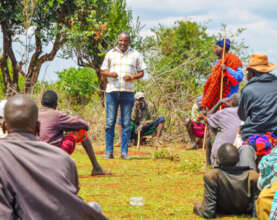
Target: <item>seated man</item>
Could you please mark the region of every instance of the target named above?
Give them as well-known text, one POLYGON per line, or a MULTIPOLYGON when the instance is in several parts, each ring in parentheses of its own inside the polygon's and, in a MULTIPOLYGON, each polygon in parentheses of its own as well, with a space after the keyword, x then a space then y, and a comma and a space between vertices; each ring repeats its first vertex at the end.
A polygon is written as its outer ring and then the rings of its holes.
POLYGON ((77 195, 79 188, 77 170, 74 161, 62 150, 43 142, 38 141, 35 136, 39 133, 38 110, 36 105, 30 98, 25 95, 18 95, 8 99, 5 109, 5 113, 3 127, 4 132, 8 131, 8 135, 0 141, 0 219, 7 219, 42 220, 47 219, 60 220, 75 220, 79 219, 86 220, 97 219, 101 220, 108 219, 87 204, 77 195))
POLYGON ((239 93, 235 93, 229 98, 219 101, 219 104, 215 106, 219 106, 224 103, 225 105, 230 106, 223 109, 214 113, 215 109, 214 108, 209 112, 207 117, 208 119, 208 124, 212 131, 216 133, 216 136, 214 142, 212 146, 210 158, 212 165, 216 166, 216 158, 217 152, 220 146, 225 143, 234 143, 237 134, 241 123, 237 113, 238 109, 238 105, 240 97, 239 93))
POLYGON ((202 204, 198 202, 194 204, 194 213, 205 218, 215 218, 217 214, 234 215, 249 214, 255 217, 255 201, 258 195, 257 183, 258 179, 258 173, 252 170, 248 167, 237 167, 236 165, 239 160, 239 154, 237 148, 231 144, 224 144, 218 149, 217 158, 217 163, 219 167, 209 170, 204 176, 204 198, 202 204))
MULTIPOLYGON (((136 143, 138 136, 138 131, 142 132, 141 133, 141 137, 148 135, 155 135, 156 139, 156 144, 160 144, 160 140, 159 140, 162 133, 162 131, 164 127, 165 117, 161 116, 154 120, 150 119, 152 118, 148 108, 148 106, 144 98, 144 93, 142 92, 137 92, 135 95, 135 107, 133 110, 132 117, 130 125, 131 129, 131 140, 135 140, 136 143)), ((121 137, 122 136, 121 131, 121 118, 119 118, 119 137, 121 137)), ((121 142, 121 138, 119 138, 120 143, 121 142)))
POLYGON ((75 148, 75 143, 81 143, 85 149, 88 155, 93 167, 92 175, 98 175, 105 174, 105 172, 98 163, 93 150, 91 142, 88 138, 87 131, 89 128, 88 124, 83 120, 76 117, 70 116, 63 112, 56 110, 58 101, 58 97, 55 91, 49 90, 43 94, 42 98, 41 103, 43 107, 39 113, 40 129, 40 140, 48 143, 55 146, 59 147, 64 150, 69 154, 72 154, 75 148), (65 132, 68 132, 68 134, 64 135, 65 132))
POLYGON ((202 120, 200 114, 201 106, 202 96, 196 98, 196 103, 193 105, 191 113, 191 118, 186 120, 186 128, 189 135, 190 139, 192 143, 192 146, 187 149, 196 149, 199 147, 201 147, 202 138, 204 137, 205 125, 202 120))
POLYGON ((258 167, 259 167, 260 174, 258 182, 258 187, 261 191, 261 192, 256 203, 257 213, 257 217, 262 220, 266 219, 272 220, 276 219, 277 215, 277 160, 277 148, 274 148, 269 155, 264 156, 260 162, 258 167))
POLYGON ((269 154, 272 148, 276 146, 277 124, 277 77, 274 75, 269 73, 275 68, 274 64, 268 62, 268 57, 264 54, 259 53, 251 55, 249 63, 247 67, 248 72, 247 77, 248 81, 242 91, 238 111, 239 118, 245 123, 241 126, 240 133, 244 144, 239 148, 240 156, 240 166, 248 166, 256 170, 256 162, 258 162, 262 156, 269 154))

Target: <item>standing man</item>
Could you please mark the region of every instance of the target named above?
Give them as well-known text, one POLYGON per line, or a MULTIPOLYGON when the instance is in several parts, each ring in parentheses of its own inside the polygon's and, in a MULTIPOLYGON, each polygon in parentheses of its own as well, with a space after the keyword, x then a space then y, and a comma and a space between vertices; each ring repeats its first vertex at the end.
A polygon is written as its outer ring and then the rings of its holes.
POLYGON ((231 97, 232 94, 238 92, 240 83, 243 79, 242 64, 241 60, 235 55, 229 52, 231 44, 230 40, 228 39, 225 40, 224 64, 222 60, 223 55, 224 39, 217 42, 215 49, 215 53, 218 57, 218 59, 215 63, 214 67, 212 68, 211 73, 209 77, 204 86, 204 92, 201 106, 209 110, 218 102, 220 98, 221 82, 221 74, 223 69, 223 91, 222 98, 231 97))
POLYGON ((106 142, 106 152, 105 159, 113 159, 114 130, 118 108, 120 105, 121 117, 122 132, 121 155, 121 159, 129 159, 128 154, 128 145, 131 133, 130 126, 130 122, 132 110, 134 103, 134 92, 135 80, 143 77, 146 66, 143 60, 142 55, 135 50, 129 47, 130 37, 128 33, 123 32, 119 35, 118 46, 109 51, 106 55, 101 68, 101 74, 107 78, 106 97, 106 132, 105 136, 106 142))

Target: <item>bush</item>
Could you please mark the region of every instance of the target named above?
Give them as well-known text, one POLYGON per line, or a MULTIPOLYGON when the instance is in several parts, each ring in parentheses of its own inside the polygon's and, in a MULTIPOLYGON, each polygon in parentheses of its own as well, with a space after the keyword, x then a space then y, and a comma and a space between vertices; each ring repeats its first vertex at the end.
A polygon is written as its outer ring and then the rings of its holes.
POLYGON ((91 98, 92 95, 96 92, 97 86, 97 77, 95 72, 93 69, 86 67, 82 68, 70 68, 65 70, 61 72, 57 72, 58 76, 59 76, 59 80, 57 83, 57 88, 64 92, 69 100, 74 104, 85 104, 89 102, 91 98))

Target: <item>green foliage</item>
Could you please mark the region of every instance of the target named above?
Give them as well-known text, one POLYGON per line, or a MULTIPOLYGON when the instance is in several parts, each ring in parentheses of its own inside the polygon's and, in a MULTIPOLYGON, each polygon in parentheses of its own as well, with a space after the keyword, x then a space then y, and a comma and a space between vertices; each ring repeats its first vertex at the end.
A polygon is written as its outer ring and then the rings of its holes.
POLYGON ((83 68, 70 68, 61 72, 58 72, 59 80, 57 83, 57 88, 64 92, 65 92, 66 96, 70 99, 72 103, 77 104, 86 104, 90 100, 92 95, 95 93, 97 86, 97 80, 95 72, 91 68, 85 67, 83 68))
POLYGON ((166 150, 162 149, 164 150, 155 151, 153 154, 153 159, 165 159, 173 161, 178 161, 180 160, 180 156, 177 154, 171 151, 166 150))
POLYGON ((100 76, 100 67, 103 61, 106 52, 117 44, 118 35, 123 31, 130 33, 132 45, 141 41, 138 34, 141 27, 139 21, 136 21, 135 26, 133 23, 132 10, 127 9, 126 0, 77 0, 77 5, 78 9, 71 21, 72 26, 68 31, 67 41, 66 46, 63 51, 63 57, 77 57, 78 65, 81 66, 87 66, 91 67, 96 71, 99 81, 99 87, 103 90, 105 87, 105 81, 100 76))
MULTIPOLYGON (((1 29, 3 36, 3 47, 5 48, 1 65, 4 76, 4 83, 10 87, 8 88, 4 87, 6 91, 4 91, 10 93, 6 90, 18 90, 18 76, 19 72, 23 73, 23 69, 29 70, 25 74, 25 79, 33 84, 36 83, 41 66, 44 62, 53 60, 57 52, 65 40, 65 30, 69 25, 70 18, 74 12, 76 5, 74 0, 51 0, 47 1, 43 0, 9 0, 9 1, 0 1, 0 17, 1 29), (22 50, 15 51, 11 45, 15 42, 21 44, 22 50), (10 60, 12 64, 12 72, 8 72, 7 65, 8 60, 10 60), (44 49, 44 46, 49 48, 49 45, 54 45, 50 52, 44 49), (25 34, 26 40, 20 40, 19 36, 25 34), (32 27, 31 32, 30 30, 28 35, 28 29, 32 27), (46 51, 50 53, 42 54, 46 51), (20 56, 20 60, 16 59, 20 56), (12 77, 8 76, 12 73, 12 77)), ((29 82, 28 85, 32 85, 29 82)))
MULTIPOLYGON (((139 83, 136 88, 145 92, 148 100, 154 105, 156 110, 166 117, 166 126, 170 134, 178 135, 182 139, 184 138, 183 127, 189 111, 195 98, 202 93, 203 85, 210 73, 212 67, 217 58, 214 53, 214 49, 216 41, 223 37, 218 35, 209 35, 205 24, 189 21, 177 21, 173 27, 167 27, 160 25, 152 30, 153 35, 145 39, 143 47, 144 52, 148 66, 148 79, 139 83)), ((243 41, 237 40, 244 29, 240 29, 232 35, 228 31, 228 36, 232 41, 232 47, 231 52, 234 51, 239 56, 246 54, 247 47, 243 41)))

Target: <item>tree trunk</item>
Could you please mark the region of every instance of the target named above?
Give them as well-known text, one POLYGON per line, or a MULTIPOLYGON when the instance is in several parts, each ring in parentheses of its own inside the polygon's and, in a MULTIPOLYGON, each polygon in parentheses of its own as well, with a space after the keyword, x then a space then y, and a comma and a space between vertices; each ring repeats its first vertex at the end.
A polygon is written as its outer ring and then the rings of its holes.
POLYGON ((16 94, 19 92, 18 83, 18 72, 16 68, 17 62, 13 52, 12 45, 12 37, 10 33, 8 31, 5 23, 1 23, 1 25, 3 36, 3 52, 0 65, 3 78, 4 86, 4 91, 3 91, 6 96, 11 96, 16 94), (11 61, 12 67, 11 65, 12 73, 12 79, 11 77, 8 65, 9 64, 9 60, 11 61))
POLYGON ((95 70, 97 75, 98 81, 98 89, 99 87, 98 95, 100 96, 102 105, 104 106, 105 92, 107 81, 106 77, 102 76, 100 72, 100 68, 98 68, 95 70))

